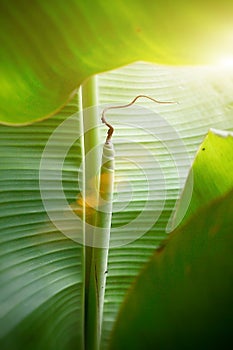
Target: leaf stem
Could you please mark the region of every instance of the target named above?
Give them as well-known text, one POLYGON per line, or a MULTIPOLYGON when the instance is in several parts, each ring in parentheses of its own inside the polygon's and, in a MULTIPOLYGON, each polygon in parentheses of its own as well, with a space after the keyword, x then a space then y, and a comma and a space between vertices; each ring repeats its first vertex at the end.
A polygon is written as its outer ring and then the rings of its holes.
MULTIPOLYGON (((85 159, 84 163, 85 171, 85 182, 83 194, 84 196, 84 207, 87 194, 90 190, 89 185, 92 180, 91 178, 92 174, 97 172, 99 165, 99 156, 98 151, 95 147, 99 142, 99 134, 97 126, 99 122, 95 106, 96 107, 98 102, 97 97, 97 84, 96 77, 91 77, 83 83, 82 88, 83 126, 84 124, 84 154, 85 159)), ((85 330, 84 332, 85 350, 97 350, 96 318, 96 308, 92 306, 92 301, 95 296, 92 289, 90 287, 90 281, 92 261, 92 252, 93 248, 90 244, 90 242, 84 241, 85 281, 85 301, 84 305, 85 311, 85 320, 84 324, 85 330)), ((94 228, 96 219, 95 216, 95 211, 93 210, 92 215, 85 218, 85 231, 84 229, 85 240, 94 234, 94 228)), ((98 202, 98 191, 92 191, 92 201, 96 203, 98 202)), ((98 187, 98 178, 97 181, 97 189, 98 187)))
MULTIPOLYGON (((83 119, 82 117, 79 118, 81 133, 82 133, 80 141, 81 143, 82 163, 82 182, 81 187, 82 185, 83 194, 85 197, 85 177, 84 179, 85 173, 85 167, 84 162, 85 156, 84 151, 85 153, 84 140, 84 130, 83 119)), ((81 308, 82 316, 81 314, 82 322, 82 331, 81 329, 82 337, 82 350, 85 350, 85 283, 83 283, 82 298, 82 302, 83 308, 81 308)), ((78 108, 80 115, 81 116, 82 116, 82 92, 80 87, 77 97, 78 107, 78 108)), ((85 252, 84 237, 83 238, 83 245, 82 266, 82 272, 84 277, 85 275, 85 270, 86 272, 85 265, 85 256, 86 256, 85 252)), ((83 223, 82 227, 84 234, 85 232, 85 207, 86 206, 82 205, 82 217, 83 223)))
POLYGON ((85 236, 87 238, 84 250, 85 256, 85 350, 98 350, 100 346, 102 318, 103 312, 106 277, 110 233, 112 210, 113 181, 114 171, 114 153, 111 141, 106 142, 103 147, 102 161, 99 154, 100 148, 98 146, 100 140, 98 130, 100 119, 97 108, 97 88, 96 77, 92 77, 83 84, 82 89, 83 116, 84 126, 85 168, 85 195, 84 200, 86 213, 85 218, 85 236), (90 210, 91 215, 87 215, 87 210, 90 210), (96 184, 93 187, 93 176, 96 184), (89 197, 92 199, 88 204, 89 197), (90 182, 92 184, 89 188, 90 182))

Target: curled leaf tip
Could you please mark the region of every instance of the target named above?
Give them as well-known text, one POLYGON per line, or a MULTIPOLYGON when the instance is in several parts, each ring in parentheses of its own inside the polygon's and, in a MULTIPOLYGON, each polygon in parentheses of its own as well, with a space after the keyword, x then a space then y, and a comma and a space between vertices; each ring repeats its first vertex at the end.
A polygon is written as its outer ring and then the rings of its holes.
POLYGON ((146 98, 154 102, 161 104, 177 104, 180 102, 168 101, 160 101, 153 98, 149 96, 145 95, 137 95, 130 103, 122 105, 114 106, 110 106, 105 108, 102 113, 101 120, 109 129, 107 133, 106 143, 109 143, 111 140, 114 130, 113 126, 106 121, 105 115, 107 111, 111 109, 115 109, 126 108, 131 106, 140 98, 146 98))
POLYGON ((102 113, 101 121, 109 128, 107 134, 106 143, 110 143, 114 130, 113 126, 106 121, 105 115, 106 109, 104 109, 102 113))

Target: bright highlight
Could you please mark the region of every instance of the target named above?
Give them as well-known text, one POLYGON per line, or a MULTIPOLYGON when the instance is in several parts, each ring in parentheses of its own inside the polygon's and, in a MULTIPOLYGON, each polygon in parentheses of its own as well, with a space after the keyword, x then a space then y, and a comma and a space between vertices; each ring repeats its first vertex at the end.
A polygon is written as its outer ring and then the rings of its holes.
POLYGON ((219 65, 224 68, 232 68, 233 70, 233 56, 225 56, 227 57, 223 57, 219 62, 219 65))

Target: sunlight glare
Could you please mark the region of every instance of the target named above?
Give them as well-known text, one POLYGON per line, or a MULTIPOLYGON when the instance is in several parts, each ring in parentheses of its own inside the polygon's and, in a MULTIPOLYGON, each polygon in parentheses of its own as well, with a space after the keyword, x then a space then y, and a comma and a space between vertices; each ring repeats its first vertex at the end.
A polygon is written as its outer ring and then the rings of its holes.
POLYGON ((233 56, 225 56, 227 57, 223 57, 219 62, 219 65, 224 68, 232 68, 233 70, 233 56))

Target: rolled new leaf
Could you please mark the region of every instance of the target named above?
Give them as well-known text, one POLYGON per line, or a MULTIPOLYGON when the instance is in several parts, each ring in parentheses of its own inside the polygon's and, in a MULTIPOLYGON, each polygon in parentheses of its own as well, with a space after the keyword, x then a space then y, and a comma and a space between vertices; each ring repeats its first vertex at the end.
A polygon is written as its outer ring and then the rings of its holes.
POLYGON ((113 146, 111 141, 105 143, 103 147, 102 162, 101 170, 100 175, 99 200, 98 205, 98 214, 96 218, 96 226, 106 228, 110 228, 111 223, 112 205, 113 186, 114 180, 114 151, 113 146))
POLYGON ((112 143, 108 140, 103 146, 102 163, 100 175, 99 197, 98 204, 98 209, 96 213, 96 219, 94 235, 94 246, 92 252, 92 259, 89 294, 89 304, 88 321, 89 331, 93 338, 89 340, 89 348, 97 350, 99 347, 100 341, 102 320, 105 288, 107 272, 107 265, 110 236, 112 209, 113 190, 114 178, 114 151, 112 143))

